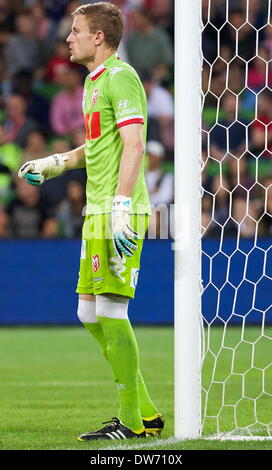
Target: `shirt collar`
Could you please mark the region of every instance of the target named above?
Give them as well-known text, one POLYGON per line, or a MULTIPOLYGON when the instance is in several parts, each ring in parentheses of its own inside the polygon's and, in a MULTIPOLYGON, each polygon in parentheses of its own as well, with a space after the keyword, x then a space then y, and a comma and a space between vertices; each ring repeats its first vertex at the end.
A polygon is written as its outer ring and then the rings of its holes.
POLYGON ((116 60, 120 60, 120 59, 117 53, 114 53, 103 63, 98 66, 95 70, 91 72, 89 76, 89 80, 94 81, 102 74, 103 74, 107 67, 109 65, 116 60))

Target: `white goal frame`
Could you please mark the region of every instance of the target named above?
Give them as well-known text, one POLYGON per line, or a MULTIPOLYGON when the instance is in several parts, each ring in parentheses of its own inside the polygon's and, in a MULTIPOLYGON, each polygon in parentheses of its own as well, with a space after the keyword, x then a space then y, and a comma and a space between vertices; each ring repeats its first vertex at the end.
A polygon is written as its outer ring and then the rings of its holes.
POLYGON ((174 213, 175 225, 174 247, 175 253, 175 285, 174 289, 175 299, 174 305, 175 371, 174 401, 175 415, 175 437, 179 439, 190 439, 199 438, 201 433, 201 261, 201 201, 200 163, 201 159, 201 26, 200 20, 201 0, 175 0, 175 209, 174 213))

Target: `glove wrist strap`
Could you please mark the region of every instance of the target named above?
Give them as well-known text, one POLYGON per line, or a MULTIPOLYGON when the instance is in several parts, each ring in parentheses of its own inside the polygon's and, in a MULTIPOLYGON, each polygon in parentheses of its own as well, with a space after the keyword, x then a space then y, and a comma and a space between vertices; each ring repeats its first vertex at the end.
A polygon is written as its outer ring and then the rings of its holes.
POLYGON ((130 197, 119 195, 118 195, 114 197, 112 204, 112 210, 115 211, 119 211, 128 212, 131 210, 132 206, 132 202, 130 197))

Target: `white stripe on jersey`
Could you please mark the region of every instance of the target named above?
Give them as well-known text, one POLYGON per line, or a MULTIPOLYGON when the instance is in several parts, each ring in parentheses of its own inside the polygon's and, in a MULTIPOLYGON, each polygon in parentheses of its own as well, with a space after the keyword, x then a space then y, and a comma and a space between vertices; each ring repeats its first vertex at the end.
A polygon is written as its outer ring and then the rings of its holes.
POLYGON ((126 121, 134 119, 140 119, 144 120, 144 116, 142 115, 132 115, 128 116, 124 118, 119 119, 115 122, 117 122, 117 124, 119 124, 126 121))
POLYGON ((90 77, 93 78, 98 73, 105 68, 104 64, 103 63, 97 67, 94 71, 90 73, 90 77))

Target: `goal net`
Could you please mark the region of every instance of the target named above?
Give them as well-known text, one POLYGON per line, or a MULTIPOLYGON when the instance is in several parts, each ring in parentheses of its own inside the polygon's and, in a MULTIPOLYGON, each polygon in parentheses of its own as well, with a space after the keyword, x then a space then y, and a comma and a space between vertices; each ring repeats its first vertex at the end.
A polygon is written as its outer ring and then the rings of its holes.
POLYGON ((272 436, 272 222, 272 47, 271 0, 202 0, 202 52, 203 56, 202 81, 202 284, 203 349, 202 356, 202 436, 272 436))

